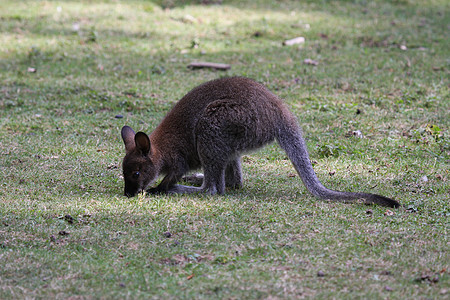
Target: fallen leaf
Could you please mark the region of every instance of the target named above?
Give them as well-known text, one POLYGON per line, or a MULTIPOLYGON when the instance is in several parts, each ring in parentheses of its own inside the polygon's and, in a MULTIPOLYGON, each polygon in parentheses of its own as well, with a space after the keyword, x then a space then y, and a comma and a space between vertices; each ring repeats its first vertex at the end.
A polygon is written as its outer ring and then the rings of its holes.
POLYGON ((305 43, 305 38, 303 37, 295 37, 297 38, 290 39, 283 42, 283 45, 289 46, 299 44, 305 43))
POLYGON ((424 274, 415 280, 419 282, 422 281, 427 281, 432 283, 436 283, 439 282, 439 276, 437 273, 436 275, 432 274, 424 274))
POLYGON ((65 222, 66 220, 69 224, 73 224, 75 219, 70 215, 66 215, 64 216, 65 222))
POLYGON ((78 23, 73 23, 72 26, 73 31, 78 32, 80 29, 80 24, 78 23))
POLYGON ((392 216, 396 214, 392 211, 390 210, 388 210, 383 214, 387 216, 392 216))
POLYGON ((436 178, 437 179, 445 181, 444 177, 440 174, 438 174, 435 176, 436 178))
POLYGON ((412 64, 411 65, 411 61, 407 58, 406 59, 406 65, 409 69, 410 68, 412 64))
POLYGON ((199 21, 199 20, 192 16, 188 14, 184 16, 181 21, 185 23, 198 23, 199 21))
POLYGON ((406 211, 411 212, 417 212, 417 208, 413 206, 408 206, 408 209, 407 207, 406 211))
POLYGON ((317 66, 319 63, 318 61, 314 60, 308 58, 307 60, 306 58, 303 62, 304 64, 317 66))
POLYGON ((357 131, 352 131, 352 135, 357 137, 359 138, 363 138, 363 135, 361 131, 359 130, 355 130, 357 131))
POLYGON ((263 34, 259 31, 255 31, 257 32, 254 32, 252 36, 255 37, 261 37, 262 35, 263 34))

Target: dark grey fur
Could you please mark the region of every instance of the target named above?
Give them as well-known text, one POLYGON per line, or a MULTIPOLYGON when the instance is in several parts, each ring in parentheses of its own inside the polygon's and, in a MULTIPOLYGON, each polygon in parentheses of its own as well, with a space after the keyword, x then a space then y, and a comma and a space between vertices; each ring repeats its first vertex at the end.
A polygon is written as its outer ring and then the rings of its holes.
POLYGON ((306 187, 313 195, 319 198, 345 202, 360 201, 367 204, 376 204, 392 207, 399 207, 397 201, 376 194, 344 192, 327 189, 319 181, 312 167, 305 142, 296 119, 281 100, 262 85, 248 78, 234 77, 220 79, 204 83, 192 90, 178 102, 149 137, 144 133, 140 132, 135 135, 133 130, 126 125, 121 131, 127 153, 123 162, 126 195, 131 196, 143 190, 157 178, 159 174, 165 174, 164 180, 155 188, 149 189, 149 193, 186 193, 201 192, 224 194, 226 186, 232 188, 242 187, 242 175, 240 158, 243 153, 259 148, 276 140, 286 152, 306 187), (201 188, 176 184, 185 173, 200 167, 204 170, 204 179, 201 188))

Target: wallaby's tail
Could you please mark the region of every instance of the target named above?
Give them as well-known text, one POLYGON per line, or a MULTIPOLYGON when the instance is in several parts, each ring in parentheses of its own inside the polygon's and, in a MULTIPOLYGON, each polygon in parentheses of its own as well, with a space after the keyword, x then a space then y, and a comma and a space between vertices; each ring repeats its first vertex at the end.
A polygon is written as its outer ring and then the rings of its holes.
POLYGON ((399 207, 400 205, 397 201, 383 196, 368 193, 352 192, 342 192, 328 189, 324 187, 317 177, 310 161, 306 145, 301 133, 300 128, 296 125, 279 130, 277 140, 280 145, 286 152, 289 158, 293 164, 297 172, 300 176, 307 189, 315 196, 322 199, 345 202, 354 202, 359 200, 366 204, 376 204, 389 207, 399 207))

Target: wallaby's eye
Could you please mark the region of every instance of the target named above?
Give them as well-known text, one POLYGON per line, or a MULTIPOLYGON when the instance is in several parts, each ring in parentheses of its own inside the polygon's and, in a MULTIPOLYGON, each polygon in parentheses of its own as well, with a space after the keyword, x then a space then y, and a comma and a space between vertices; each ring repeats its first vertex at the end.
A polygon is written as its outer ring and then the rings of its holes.
POLYGON ((136 179, 140 176, 140 172, 138 171, 137 171, 133 173, 132 176, 135 180, 136 179))

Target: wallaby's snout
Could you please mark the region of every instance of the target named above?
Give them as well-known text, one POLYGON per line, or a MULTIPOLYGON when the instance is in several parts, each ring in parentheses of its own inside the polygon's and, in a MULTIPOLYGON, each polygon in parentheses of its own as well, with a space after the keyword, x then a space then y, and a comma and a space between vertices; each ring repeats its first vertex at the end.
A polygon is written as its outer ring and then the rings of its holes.
POLYGON ((135 171, 131 173, 127 172, 124 172, 125 185, 124 190, 124 195, 128 197, 128 198, 136 196, 137 194, 142 192, 149 183, 149 176, 145 176, 145 175, 138 171, 135 171))
POLYGON ((125 183, 124 193, 124 197, 125 196, 129 198, 133 197, 140 192, 138 188, 133 186, 131 188, 130 184, 125 183))
POLYGON ((130 182, 130 180, 126 178, 126 174, 124 174, 125 183, 124 188, 124 196, 128 197, 129 198, 134 196, 137 194, 138 188, 136 184, 133 184, 133 182, 130 182))
POLYGON ((124 193, 124 197, 125 196, 128 198, 134 197, 136 195, 127 191, 124 192, 124 193))

